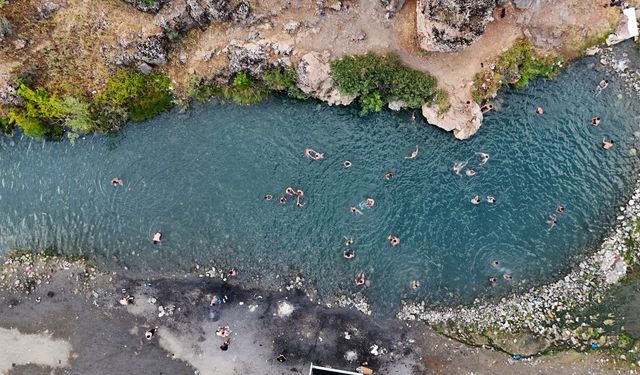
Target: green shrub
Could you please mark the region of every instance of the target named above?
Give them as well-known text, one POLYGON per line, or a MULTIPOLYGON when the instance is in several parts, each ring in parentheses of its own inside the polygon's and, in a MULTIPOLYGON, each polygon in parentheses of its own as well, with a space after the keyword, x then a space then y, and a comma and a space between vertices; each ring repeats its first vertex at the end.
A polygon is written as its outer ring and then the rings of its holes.
POLYGON ((362 117, 370 112, 380 112, 384 104, 381 98, 379 93, 374 92, 365 95, 360 98, 361 109, 360 114, 362 117))
POLYGON ((302 100, 309 98, 309 95, 303 92, 296 84, 296 72, 291 68, 279 69, 275 68, 266 71, 262 79, 264 84, 269 90, 282 92, 286 92, 289 97, 302 100))
POLYGON ((46 123, 41 120, 37 118, 31 117, 27 114, 25 110, 17 108, 10 108, 9 111, 9 121, 22 129, 25 135, 30 136, 28 137, 42 138, 46 137, 50 132, 50 127, 46 123))
MULTIPOLYGON (((380 107, 386 103, 397 100, 405 102, 409 108, 418 108, 434 99, 437 92, 437 80, 431 75, 404 66, 398 57, 394 55, 380 56, 373 53, 361 55, 348 56, 332 62, 331 67, 334 82, 341 94, 361 96, 360 103, 368 107, 361 112, 366 113, 375 110, 380 102, 380 107)), ((441 107, 448 109, 448 105, 441 107)))
POLYGON ((107 83, 107 89, 95 97, 92 106, 93 113, 99 120, 101 128, 108 129, 119 125, 127 119, 134 121, 144 121, 170 108, 172 104, 172 99, 169 79, 166 75, 156 74, 145 75, 139 72, 123 70, 116 73, 107 83))
POLYGON ((214 94, 217 94, 223 97, 224 99, 232 101, 238 104, 254 104, 263 101, 268 96, 269 92, 266 88, 257 82, 248 74, 244 72, 238 72, 235 77, 232 85, 214 89, 214 94))

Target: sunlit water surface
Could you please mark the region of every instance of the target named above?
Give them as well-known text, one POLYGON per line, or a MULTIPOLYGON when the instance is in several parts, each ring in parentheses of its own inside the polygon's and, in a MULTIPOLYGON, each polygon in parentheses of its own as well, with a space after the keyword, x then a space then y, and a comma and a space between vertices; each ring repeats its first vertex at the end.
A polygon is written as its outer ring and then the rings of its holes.
POLYGON ((425 298, 434 303, 469 302, 475 297, 502 294, 514 287, 527 287, 557 277, 603 238, 633 182, 634 157, 629 157, 638 129, 640 111, 617 80, 600 69, 593 59, 573 63, 556 81, 536 81, 524 90, 503 92, 496 112, 488 115, 480 132, 468 141, 460 141, 419 119, 413 123, 408 112, 358 116, 358 110, 278 98, 248 108, 227 104, 204 104, 183 113, 173 112, 143 124, 132 125, 113 136, 91 136, 76 142, 45 143, 17 137, 3 140, 0 155, 0 249, 25 248, 55 248, 67 254, 84 254, 106 265, 126 265, 135 270, 178 270, 209 261, 237 266, 242 274, 272 275, 283 272, 298 272, 315 284, 322 296, 363 290, 377 308, 390 309, 403 298, 425 298), (304 189, 304 207, 297 208, 291 196, 284 205, 276 202, 287 186, 304 189), (453 163, 467 160, 478 175, 471 177, 452 174, 453 163), (345 237, 354 238, 355 260, 344 260, 345 237), (470 201, 475 194, 496 196, 497 203, 472 205, 470 201), (307 146, 324 153, 326 159, 316 162, 302 156, 307 146), (553 231, 547 223, 559 203, 566 207, 553 231), (361 208, 363 215, 354 215, 349 210, 371 196, 376 206, 361 208), (606 75, 612 83, 601 95, 595 95, 597 82, 606 75), (356 273, 366 272, 370 285, 358 288, 353 282, 356 273), (617 145, 607 152, 601 148, 602 137, 613 137, 617 145), (162 245, 154 246, 150 240, 156 229, 163 232, 162 245), (481 166, 476 151, 491 154, 489 162, 481 166), (400 245, 392 248, 386 238, 391 234, 400 237, 400 245), (418 144, 421 150, 415 160, 404 159, 418 144), (589 125, 594 115, 603 118, 599 128, 589 125), (123 187, 110 186, 111 178, 122 177, 123 187), (533 114, 537 104, 545 108, 544 116, 533 114), (408 288, 412 279, 421 281, 420 289, 408 288), (396 173, 390 181, 382 178, 387 170, 396 173), (486 279, 494 275, 499 281, 493 287, 486 279), (514 276, 510 283, 502 279, 505 272, 514 276), (271 202, 262 199, 267 193, 275 196, 271 202), (344 160, 352 161, 352 168, 343 168, 344 160))

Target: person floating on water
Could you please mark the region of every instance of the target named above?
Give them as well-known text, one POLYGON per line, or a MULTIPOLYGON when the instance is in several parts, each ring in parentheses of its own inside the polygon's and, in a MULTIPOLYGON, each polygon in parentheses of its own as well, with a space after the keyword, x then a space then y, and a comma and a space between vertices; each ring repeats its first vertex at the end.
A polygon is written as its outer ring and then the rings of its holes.
POLYGON ((558 205, 556 209, 556 212, 561 214, 562 213, 564 212, 565 208, 563 205, 558 205))
POLYGON ((391 235, 389 235, 388 238, 389 241, 391 245, 392 246, 396 247, 395 246, 399 245, 400 241, 400 240, 397 236, 391 235))
POLYGON ((123 180, 117 177, 116 177, 111 180, 112 187, 113 186, 122 186, 123 184, 123 180))
POLYGON ((465 171, 465 174, 470 177, 473 176, 474 176, 478 173, 473 169, 469 169, 465 171))
POLYGON ((410 155, 405 157, 405 159, 415 159, 418 155, 419 147, 420 146, 416 145, 416 149, 410 153, 410 155))
POLYGON ((412 114, 410 118, 411 121, 415 121, 416 119, 415 112, 416 111, 412 112, 412 114))
POLYGON ((601 121, 600 117, 595 117, 591 120, 591 124, 594 126, 599 126, 599 125, 601 121))
POLYGON ((493 276, 492 276, 488 278, 488 280, 491 284, 495 284, 497 282, 497 278, 493 276))
POLYGON ((540 115, 543 115, 544 113, 544 111, 542 107, 541 106, 537 106, 535 112, 540 115))
POLYGON ((496 201, 495 197, 490 195, 489 194, 486 198, 488 203, 490 204, 494 204, 496 201))
POLYGON ((614 141, 612 140, 607 140, 606 137, 605 137, 602 142, 602 146, 606 151, 614 146, 614 141))
POLYGON ((284 204, 286 201, 286 197, 284 196, 280 196, 279 198, 279 202, 280 204, 284 204))
POLYGON ((491 264, 493 267, 497 267, 499 265, 499 261, 497 260, 493 260, 492 259, 491 264))
POLYGON ((458 175, 460 175, 461 170, 468 164, 468 161, 463 161, 465 162, 460 162, 456 163, 453 167, 453 172, 458 175))
POLYGON ((353 165, 352 164, 349 160, 345 160, 343 163, 343 165, 345 168, 349 168, 353 165))
POLYGON ((370 198, 367 198, 366 201, 366 206, 371 207, 372 207, 376 204, 375 203, 374 199, 370 198))
POLYGON ((355 280, 356 285, 360 286, 361 285, 365 284, 366 280, 365 274, 363 273, 359 273, 361 274, 356 275, 355 280))
POLYGON ((304 196, 304 191, 301 189, 297 189, 294 194, 298 197, 300 197, 304 196))
POLYGON ((503 276, 504 280, 509 281, 513 280, 512 279, 512 275, 510 274, 504 274, 503 276))
POLYGON ((352 245, 354 242, 355 241, 351 238, 349 238, 345 237, 345 244, 348 246, 352 245))
POLYGON ((264 196, 264 200, 269 201, 271 201, 273 198, 274 197, 270 194, 268 194, 264 196))
POLYGON ((295 194, 295 193, 292 187, 287 187, 285 190, 285 194, 290 196, 295 194))
POLYGON ((346 259, 353 259, 355 256, 355 252, 353 250, 349 249, 348 249, 343 252, 343 257, 346 259))
POLYGON ((607 88, 609 83, 609 81, 605 79, 604 79, 599 82, 598 87, 601 90, 603 90, 607 88))
POLYGON ((228 276, 234 277, 237 276, 238 272, 236 268, 234 267, 233 267, 228 270, 228 276))
POLYGON ((304 150, 304 154, 305 156, 314 160, 320 160, 324 159, 324 155, 310 148, 307 148, 304 150))
POLYGON ((490 158, 489 154, 482 152, 477 152, 476 155, 477 153, 480 157, 481 158, 480 165, 483 165, 488 162, 489 158, 490 158))
POLYGON ((151 329, 150 329, 145 332, 145 337, 147 340, 151 340, 157 331, 158 328, 156 327, 151 329))
POLYGON ((471 203, 475 205, 479 204, 481 200, 479 195, 476 195, 472 198, 471 203))
POLYGON ((129 305, 133 305, 134 303, 134 297, 127 294, 121 299, 120 299, 119 303, 124 306, 129 305))
POLYGON ((420 286, 420 282, 417 280, 412 280, 410 284, 410 288, 416 290, 414 289, 418 289, 420 286))
POLYGON ((385 173, 384 178, 388 180, 394 177, 394 173, 391 171, 389 171, 385 173))
POLYGON ((350 211, 355 214, 361 215, 363 214, 359 209, 354 206, 350 208, 350 211))
POLYGON ((223 351, 227 351, 229 347, 231 339, 232 338, 226 338, 223 343, 220 347, 221 350, 223 351))
POLYGON ((227 337, 229 336, 231 332, 229 327, 227 326, 221 327, 223 326, 219 326, 215 332, 216 336, 223 337, 227 337))
POLYGON ((552 215, 551 214, 550 219, 548 222, 549 226, 548 230, 551 230, 555 228, 557 224, 557 219, 556 215, 552 215))
POLYGON ((157 231, 154 235, 152 240, 153 244, 159 244, 161 242, 162 238, 162 233, 159 231, 157 231))

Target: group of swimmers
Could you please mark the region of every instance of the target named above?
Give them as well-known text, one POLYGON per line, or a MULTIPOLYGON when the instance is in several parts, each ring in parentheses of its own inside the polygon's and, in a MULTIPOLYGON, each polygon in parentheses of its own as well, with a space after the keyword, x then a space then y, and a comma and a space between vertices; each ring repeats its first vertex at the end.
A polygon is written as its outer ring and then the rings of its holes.
MULTIPOLYGON (((280 196, 278 200, 280 204, 284 204, 287 200, 286 196, 295 196, 296 202, 296 207, 300 208, 304 206, 304 203, 301 202, 301 199, 304 195, 304 191, 301 189, 295 189, 295 190, 291 187, 287 187, 285 190, 285 194, 280 196)), ((274 198, 273 197, 270 193, 264 196, 264 200, 270 201, 274 198)))
MULTIPOLYGON (((503 275, 503 279, 506 281, 511 281, 513 278, 511 274, 509 273, 504 273, 503 275)), ((498 279, 498 278, 494 276, 487 277, 490 284, 494 284, 497 283, 498 279)), ((499 265, 499 261, 497 260, 493 260, 492 259, 491 264, 494 268, 497 268, 499 265)))

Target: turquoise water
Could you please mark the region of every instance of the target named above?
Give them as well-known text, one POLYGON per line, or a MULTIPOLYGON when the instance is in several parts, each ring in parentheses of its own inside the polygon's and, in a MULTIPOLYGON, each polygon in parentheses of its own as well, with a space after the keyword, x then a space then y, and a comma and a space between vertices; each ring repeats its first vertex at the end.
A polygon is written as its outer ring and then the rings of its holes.
POLYGON ((68 142, 50 143, 17 137, 3 140, 0 161, 0 249, 52 247, 69 254, 84 254, 106 265, 123 265, 140 270, 179 270, 210 260, 239 267, 241 275, 298 272, 316 284, 321 296, 363 290, 376 307, 395 307, 401 298, 425 298, 434 303, 453 303, 487 295, 500 295, 515 287, 529 287, 558 276, 605 234, 631 184, 635 157, 628 156, 640 121, 640 112, 619 82, 588 59, 575 63, 555 81, 536 81, 524 90, 504 92, 477 135, 463 142, 419 119, 410 122, 410 113, 383 113, 359 118, 357 108, 340 108, 279 98, 249 108, 217 103, 202 105, 183 113, 171 112, 146 123, 129 126, 117 134, 89 136, 72 145, 68 142), (287 186, 304 189, 304 207, 297 209, 291 196, 285 205, 276 201, 287 186), (453 175, 453 163, 466 160, 479 173, 472 177, 453 175), (549 231, 547 221, 559 203, 566 207, 556 229, 549 231), (345 237, 352 237, 357 257, 352 260, 342 259, 345 237), (355 216, 348 209, 371 196, 376 205, 355 216), (302 154, 307 146, 324 153, 326 159, 314 162, 302 154), (471 205, 473 195, 494 195, 498 203, 471 205), (356 288, 352 279, 357 272, 366 272, 371 285, 356 288), (608 89, 596 97, 596 84, 605 76, 611 81, 608 89), (600 142, 605 135, 617 141, 614 148, 604 152, 600 142), (163 232, 163 244, 154 247, 150 240, 156 229, 163 232), (401 239, 400 245, 392 248, 386 238, 392 233, 401 239), (488 164, 480 165, 477 151, 491 154, 488 164), (415 160, 403 159, 419 144, 421 150, 415 160), (122 188, 109 185, 113 176, 124 179, 122 188), (603 117, 599 128, 589 125, 593 116, 603 117), (408 283, 420 279, 421 287, 413 292, 408 283), (543 116, 533 114, 537 104, 546 108, 543 116), (390 181, 382 178, 389 169, 396 174, 390 181), (514 275, 510 283, 501 279, 504 272, 514 275), (489 276, 499 277, 496 286, 486 282, 489 276), (352 161, 352 168, 343 168, 343 160, 352 161), (264 201, 264 194, 273 194, 273 201, 264 201), (493 258, 501 262, 497 268, 490 265, 493 258))

